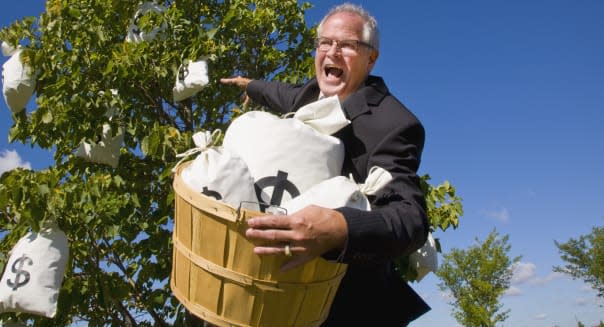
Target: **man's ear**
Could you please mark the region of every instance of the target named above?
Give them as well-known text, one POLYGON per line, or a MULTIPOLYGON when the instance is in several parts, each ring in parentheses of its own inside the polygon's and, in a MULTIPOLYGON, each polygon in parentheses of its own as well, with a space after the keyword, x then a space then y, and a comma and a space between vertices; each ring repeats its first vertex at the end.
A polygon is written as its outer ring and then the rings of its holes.
POLYGON ((369 58, 368 67, 368 71, 371 71, 374 66, 376 62, 378 57, 379 57, 379 52, 374 50, 375 51, 372 51, 369 58))

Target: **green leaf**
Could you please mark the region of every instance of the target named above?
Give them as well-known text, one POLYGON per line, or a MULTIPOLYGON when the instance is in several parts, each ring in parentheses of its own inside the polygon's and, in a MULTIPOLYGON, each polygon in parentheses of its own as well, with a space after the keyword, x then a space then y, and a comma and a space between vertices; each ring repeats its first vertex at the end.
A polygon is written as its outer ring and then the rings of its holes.
POLYGON ((81 15, 81 11, 76 8, 72 6, 70 6, 68 10, 69 15, 73 17, 74 18, 79 18, 81 15))
POLYGON ((46 124, 48 124, 52 122, 53 116, 51 112, 50 111, 46 111, 42 117, 42 122, 46 124))

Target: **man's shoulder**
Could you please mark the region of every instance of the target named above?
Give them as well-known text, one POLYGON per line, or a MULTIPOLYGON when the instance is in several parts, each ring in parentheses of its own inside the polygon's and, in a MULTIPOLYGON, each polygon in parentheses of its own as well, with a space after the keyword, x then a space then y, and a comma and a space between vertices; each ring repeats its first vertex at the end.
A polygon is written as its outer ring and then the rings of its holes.
POLYGON ((381 114, 388 115, 398 115, 403 116, 404 120, 416 123, 420 123, 416 115, 398 98, 391 93, 385 83, 382 77, 369 75, 365 84, 365 96, 369 105, 378 108, 390 108, 387 110, 378 110, 381 114))

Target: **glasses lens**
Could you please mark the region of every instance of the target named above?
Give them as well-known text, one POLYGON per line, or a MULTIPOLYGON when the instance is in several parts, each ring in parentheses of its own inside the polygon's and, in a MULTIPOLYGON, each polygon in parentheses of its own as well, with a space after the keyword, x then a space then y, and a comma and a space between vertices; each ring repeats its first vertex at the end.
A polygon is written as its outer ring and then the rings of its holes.
POLYGON ((321 37, 323 38, 315 38, 315 47, 320 51, 325 52, 329 51, 332 47, 334 42, 336 43, 336 51, 340 51, 344 55, 353 55, 357 54, 360 46, 363 45, 371 48, 371 46, 360 41, 356 40, 342 40, 338 41, 327 38, 321 37))
POLYGON ((343 40, 338 42, 339 48, 340 48, 342 52, 353 53, 357 51, 358 49, 358 41, 352 40, 343 40))
POLYGON ((325 38, 319 38, 315 40, 315 47, 322 51, 328 51, 331 47, 333 42, 331 39, 325 38))

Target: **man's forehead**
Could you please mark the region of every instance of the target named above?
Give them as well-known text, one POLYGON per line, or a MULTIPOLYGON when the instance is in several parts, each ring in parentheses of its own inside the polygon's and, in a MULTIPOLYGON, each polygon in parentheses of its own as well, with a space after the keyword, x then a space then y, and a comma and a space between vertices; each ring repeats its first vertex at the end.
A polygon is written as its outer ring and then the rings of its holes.
POLYGON ((364 22, 362 18, 356 14, 347 12, 339 12, 333 14, 327 18, 324 24, 322 31, 329 28, 333 33, 334 29, 339 32, 344 32, 344 30, 357 34, 363 32, 364 22))

